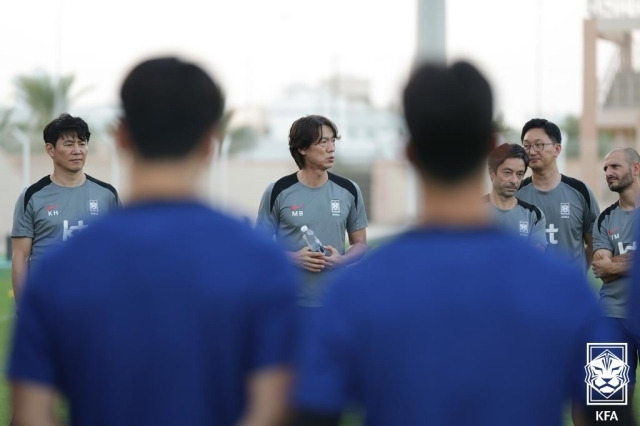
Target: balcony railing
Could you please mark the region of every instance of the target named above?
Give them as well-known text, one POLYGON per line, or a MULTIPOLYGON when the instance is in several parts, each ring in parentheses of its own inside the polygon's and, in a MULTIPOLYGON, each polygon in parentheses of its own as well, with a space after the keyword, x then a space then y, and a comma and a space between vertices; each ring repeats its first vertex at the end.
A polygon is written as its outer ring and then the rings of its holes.
POLYGON ((619 72, 616 77, 612 85, 609 93, 604 104, 604 108, 630 108, 635 109, 640 108, 640 73, 631 71, 629 72, 619 72))
POLYGON ((635 18, 640 17, 640 1, 636 0, 588 0, 588 8, 590 17, 595 18, 635 18))

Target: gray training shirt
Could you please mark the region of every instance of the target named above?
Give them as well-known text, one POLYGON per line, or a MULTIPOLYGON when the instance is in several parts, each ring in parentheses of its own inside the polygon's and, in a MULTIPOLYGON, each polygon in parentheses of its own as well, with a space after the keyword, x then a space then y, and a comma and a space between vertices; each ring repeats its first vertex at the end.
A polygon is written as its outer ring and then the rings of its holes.
MULTIPOLYGON (((284 246, 287 251, 298 251, 307 245, 300 229, 304 224, 311 228, 324 246, 330 245, 344 255, 346 233, 350 233, 366 228, 367 220, 362 194, 357 184, 352 181, 330 173, 328 181, 320 188, 311 188, 302 184, 295 173, 284 177, 269 185, 265 191, 260 204, 256 228, 272 236, 284 246)), ((325 282, 331 272, 313 273, 301 269, 302 277, 298 303, 302 306, 316 307, 321 305, 325 282)))
POLYGON ((520 199, 537 207, 543 212, 546 220, 547 252, 556 253, 563 253, 569 256, 583 271, 587 271, 587 264, 583 239, 583 235, 592 232, 594 223, 599 213, 599 206, 591 190, 582 181, 562 175, 560 183, 553 189, 549 191, 541 191, 533 185, 531 177, 526 178, 522 183, 516 195, 520 199))
POLYGON ((508 210, 504 210, 499 208, 490 202, 489 195, 486 195, 486 201, 490 204, 494 220, 497 226, 525 239, 531 244, 546 247, 547 243, 545 233, 546 223, 544 215, 537 207, 516 198, 517 202, 516 206, 508 210))
MULTIPOLYGON (((593 230, 593 246, 594 252, 599 249, 605 249, 609 251, 615 256, 619 256, 636 249, 636 245, 634 227, 637 213, 637 209, 626 211, 621 209, 618 201, 600 213, 593 230)), ((629 278, 625 276, 608 283, 603 283, 600 292, 600 303, 606 317, 626 318, 626 312, 629 278)))
POLYGON ((15 238, 26 237, 33 239, 31 251, 30 264, 38 260, 46 249, 56 243, 64 241, 72 237, 74 233, 87 227, 92 220, 118 207, 119 201, 117 193, 114 187, 86 174, 86 180, 82 185, 75 187, 62 187, 52 182, 49 175, 43 178, 23 191, 16 202, 11 236, 15 238))
POLYGON ((336 248, 343 255, 345 251, 345 232, 350 233, 367 227, 367 218, 361 192, 356 183, 348 179, 329 173, 329 180, 319 188, 308 187, 299 182, 296 173, 284 177, 269 185, 263 194, 258 213, 256 228, 264 231, 269 235, 275 235, 276 240, 284 244, 286 250, 297 251, 306 246, 300 229, 304 224, 311 228, 324 246, 330 245, 336 248))

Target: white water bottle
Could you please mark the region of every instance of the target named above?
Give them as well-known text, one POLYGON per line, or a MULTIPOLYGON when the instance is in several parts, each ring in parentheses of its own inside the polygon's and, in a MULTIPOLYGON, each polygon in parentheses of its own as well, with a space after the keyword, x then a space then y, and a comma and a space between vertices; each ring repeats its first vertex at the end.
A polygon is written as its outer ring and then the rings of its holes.
POLYGON ((311 251, 315 252, 319 252, 325 254, 325 249, 322 244, 320 240, 315 236, 314 232, 305 225, 300 228, 303 233, 303 237, 311 251))

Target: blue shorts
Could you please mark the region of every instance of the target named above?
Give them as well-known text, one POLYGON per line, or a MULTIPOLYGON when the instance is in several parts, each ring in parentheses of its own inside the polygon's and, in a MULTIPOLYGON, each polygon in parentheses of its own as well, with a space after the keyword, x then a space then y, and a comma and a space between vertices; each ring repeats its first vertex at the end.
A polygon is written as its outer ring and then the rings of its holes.
POLYGON ((638 351, 640 348, 640 336, 635 335, 630 329, 627 319, 621 318, 606 317, 602 319, 606 328, 607 337, 607 342, 612 343, 627 343, 627 363, 629 366, 629 373, 630 385, 636 384, 636 370, 638 363, 638 351))

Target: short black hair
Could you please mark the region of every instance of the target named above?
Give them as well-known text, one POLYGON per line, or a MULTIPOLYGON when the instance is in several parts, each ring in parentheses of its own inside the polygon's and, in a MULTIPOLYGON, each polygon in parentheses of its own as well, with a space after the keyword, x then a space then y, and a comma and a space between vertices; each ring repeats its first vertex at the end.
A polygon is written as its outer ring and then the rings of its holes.
POLYGON ((310 115, 297 119, 292 125, 289 134, 289 150, 300 170, 305 167, 305 159, 298 149, 307 149, 312 143, 316 142, 320 139, 322 132, 322 126, 326 125, 332 129, 335 139, 340 140, 337 127, 331 120, 323 116, 317 115, 310 115))
POLYGON ((75 134, 77 138, 83 141, 89 142, 91 133, 90 132, 87 124, 81 117, 74 117, 67 113, 62 113, 59 117, 50 122, 43 130, 43 138, 45 143, 49 143, 55 146, 58 139, 62 136, 75 134))
POLYGON ((519 158, 523 160, 525 167, 525 173, 528 167, 530 159, 524 148, 521 145, 509 143, 505 143, 498 146, 489 154, 488 165, 491 170, 495 172, 500 165, 507 159, 512 158, 519 158))
POLYGON ((207 73, 197 65, 183 61, 175 57, 162 57, 144 61, 135 67, 124 80, 120 93, 124 112, 123 120, 132 135, 133 141, 140 155, 148 159, 182 158, 191 152, 208 130, 219 122, 224 108, 224 99, 221 89, 207 73))
POLYGON ((413 147, 419 169, 428 176, 443 182, 453 183, 462 180, 481 168, 493 146, 495 138, 493 124, 493 98, 490 85, 483 75, 471 64, 461 61, 450 66, 429 63, 419 66, 412 75, 404 91, 403 102, 404 112, 410 135, 409 144, 413 147))
POLYGON ((557 144, 561 144, 562 139, 561 132, 558 126, 554 123, 548 120, 540 118, 533 118, 526 123, 523 127, 521 135, 521 142, 523 141, 525 136, 528 131, 534 128, 538 128, 543 129, 552 142, 557 144))

